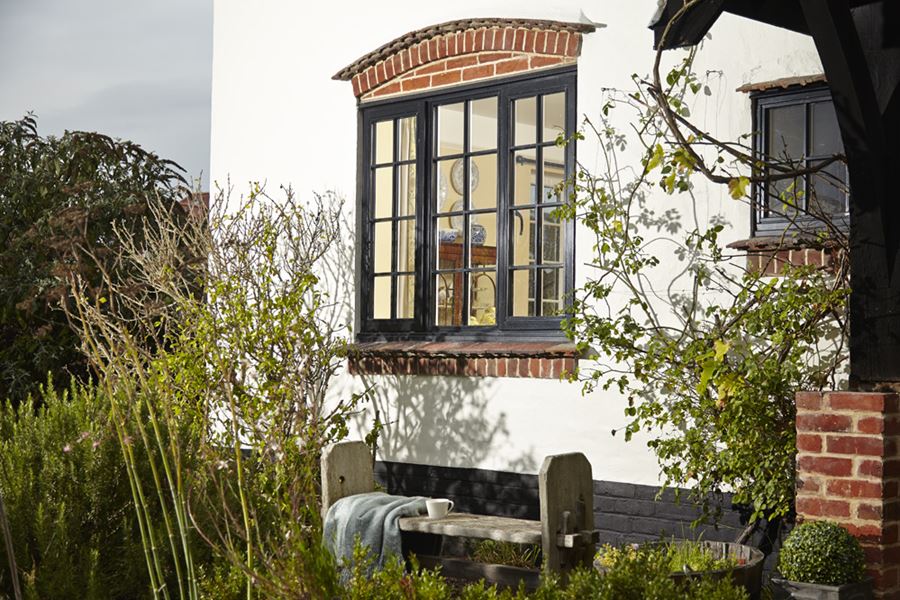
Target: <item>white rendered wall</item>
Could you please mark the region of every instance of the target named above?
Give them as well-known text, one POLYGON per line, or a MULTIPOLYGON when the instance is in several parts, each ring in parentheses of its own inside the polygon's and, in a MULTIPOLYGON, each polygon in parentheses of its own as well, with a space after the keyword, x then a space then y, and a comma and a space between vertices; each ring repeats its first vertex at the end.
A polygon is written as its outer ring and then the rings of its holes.
MULTIPOLYGON (((578 113, 595 118, 600 108, 603 88, 632 89, 631 73, 647 74, 653 62, 652 33, 646 26, 656 7, 656 0, 593 0, 586 2, 559 0, 551 5, 544 0, 458 0, 446 3, 400 2, 296 2, 289 0, 215 0, 211 159, 211 180, 224 186, 229 178, 237 193, 247 190, 248 181, 268 182, 270 190, 289 183, 300 196, 332 190, 344 196, 351 212, 356 201, 357 106, 349 83, 330 80, 333 74, 359 57, 406 32, 448 20, 477 17, 515 17, 603 23, 607 26, 585 36, 578 69, 578 113)), ((579 385, 554 380, 414 376, 357 378, 342 374, 332 390, 336 399, 372 385, 382 420, 386 422, 379 459, 536 473, 544 455, 575 450, 584 452, 592 463, 595 479, 648 484, 659 483, 656 460, 639 435, 629 443, 609 431, 625 424, 624 400, 615 393, 598 393, 583 396, 579 385)), ((711 97, 701 95, 692 110, 694 120, 722 139, 732 139, 751 130, 750 99, 734 90, 741 84, 822 71, 811 39, 725 14, 714 27, 695 65, 699 74, 710 72, 711 97)), ((697 180, 698 216, 704 221, 719 213, 734 226, 726 232, 725 242, 749 236, 749 208, 731 199, 723 189, 697 180)), ((577 149, 579 161, 591 169, 600 168, 596 144, 589 136, 577 149)), ((589 236, 576 233, 576 264, 582 265, 592 250, 589 236)), ((679 206, 683 215, 689 212, 680 197, 659 196, 659 207, 679 206)), ((664 271, 677 266, 661 245, 664 271)), ((576 282, 583 282, 588 273, 584 267, 576 269, 576 282)), ((640 156, 633 152, 624 157, 637 166, 640 156)), ((371 423, 371 409, 359 422, 371 423)))

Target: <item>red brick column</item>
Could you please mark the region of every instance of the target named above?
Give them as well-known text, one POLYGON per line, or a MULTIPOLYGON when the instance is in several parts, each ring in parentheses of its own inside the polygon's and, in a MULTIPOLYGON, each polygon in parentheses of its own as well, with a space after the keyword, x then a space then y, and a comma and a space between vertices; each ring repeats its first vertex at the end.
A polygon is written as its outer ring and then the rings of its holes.
POLYGON ((840 523, 861 540, 867 556, 869 572, 876 580, 877 598, 900 598, 900 541, 897 536, 900 519, 900 456, 897 449, 900 436, 900 399, 896 393, 849 392, 797 393, 797 471, 798 479, 796 503, 798 518, 802 520, 827 519, 840 523))

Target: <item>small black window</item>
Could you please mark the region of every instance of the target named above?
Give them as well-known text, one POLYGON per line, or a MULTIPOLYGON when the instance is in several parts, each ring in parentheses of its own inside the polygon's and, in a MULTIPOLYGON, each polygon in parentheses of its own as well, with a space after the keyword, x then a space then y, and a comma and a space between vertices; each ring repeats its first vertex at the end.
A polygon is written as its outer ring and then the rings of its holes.
POLYGON ((433 94, 363 105, 362 109, 361 204, 362 261, 360 338, 493 339, 503 337, 560 338, 560 325, 573 287, 574 225, 555 214, 565 201, 574 162, 574 144, 564 144, 575 128, 575 70, 567 68, 433 94))
MULTIPOLYGON (((843 152, 841 137, 830 93, 827 87, 822 86, 812 89, 760 93, 754 97, 754 109, 755 152, 769 162, 779 164, 787 168, 808 168, 822 163, 843 152)), ((846 227, 849 205, 846 164, 836 160, 815 174, 772 181, 767 185, 757 185, 754 192, 753 231, 756 236, 777 235, 789 229, 811 233, 822 228, 825 219, 840 227, 846 227)))

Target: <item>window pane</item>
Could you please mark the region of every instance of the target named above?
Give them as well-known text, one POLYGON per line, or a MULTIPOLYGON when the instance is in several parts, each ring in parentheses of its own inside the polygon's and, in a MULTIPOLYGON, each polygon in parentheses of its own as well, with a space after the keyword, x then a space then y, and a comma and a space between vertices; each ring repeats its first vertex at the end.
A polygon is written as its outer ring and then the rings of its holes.
POLYGON ((536 200, 535 196, 536 176, 536 149, 529 149, 527 150, 515 152, 511 167, 513 180, 512 199, 514 205, 522 205, 533 204, 536 200))
MULTIPOLYGON (((436 205, 435 210, 441 213, 462 211, 464 209, 462 192, 464 188, 462 184, 462 180, 463 174, 458 176, 459 179, 454 186, 452 180, 454 171, 461 172, 462 164, 462 159, 449 159, 436 162, 436 168, 435 168, 437 180, 436 205)), ((442 227, 450 225, 442 223, 442 227)))
POLYGON ((398 161, 407 161, 416 159, 416 116, 399 119, 399 154, 398 161))
POLYGON ((437 121, 438 126, 437 137, 437 147, 438 155, 442 156, 461 153, 464 151, 463 144, 464 143, 463 132, 464 122, 463 117, 464 103, 458 103, 456 104, 439 106, 437 110, 438 114, 437 121))
POLYGON ((396 317, 399 319, 409 319, 414 318, 415 288, 415 277, 411 275, 402 275, 397 277, 397 296, 396 317))
POLYGON ((470 158, 470 174, 471 208, 475 210, 480 209, 496 209, 497 203, 497 154, 489 154, 470 158))
POLYGON ((470 215, 470 257, 471 267, 496 266, 496 250, 497 214, 493 212, 470 215))
POLYGON ((374 218, 378 219, 391 217, 393 213, 393 167, 383 167, 375 169, 374 193, 375 203, 374 218))
POLYGON ((536 143, 536 98, 533 97, 516 100, 514 103, 514 129, 513 144, 517 146, 532 144, 536 143))
POLYGON ((554 94, 543 96, 543 125, 542 142, 556 141, 557 137, 565 134, 565 93, 562 92, 554 94))
POLYGON ((398 221, 397 271, 413 271, 415 268, 415 219, 404 219, 398 221))
POLYGON ((558 264, 562 263, 564 259, 565 237, 565 229, 559 218, 554 215, 556 209, 552 208, 545 208, 543 211, 543 218, 542 261, 545 264, 558 264))
POLYGON ((416 168, 413 163, 408 165, 402 165, 398 167, 398 216, 410 216, 415 214, 416 210, 416 168))
POLYGON ((834 107, 831 102, 819 102, 811 105, 812 116, 811 137, 811 155, 817 156, 838 154, 843 152, 842 142, 834 107))
POLYGON ((842 163, 833 163, 812 178, 812 188, 810 192, 810 212, 816 215, 827 215, 844 214, 847 210, 846 166, 842 163))
POLYGON ((797 213, 796 207, 803 207, 804 190, 803 179, 797 179, 783 179, 771 182, 769 186, 769 195, 766 199, 767 212, 767 216, 791 216, 797 213))
POLYGON ((379 273, 391 272, 392 227, 392 222, 388 221, 386 222, 380 222, 375 224, 373 245, 374 251, 374 272, 379 273))
POLYGON ((524 209, 511 211, 510 225, 511 229, 512 249, 511 264, 515 266, 534 264, 536 253, 536 209, 524 209))
POLYGON ((543 148, 543 161, 544 165, 543 180, 543 185, 544 191, 539 201, 546 203, 559 203, 563 202, 563 197, 557 187, 565 180, 564 149, 560 147, 553 146, 543 148))
POLYGON ((469 274, 470 303, 468 325, 473 326, 492 326, 496 324, 496 271, 478 272, 469 274))
POLYGON ((545 146, 543 150, 543 157, 546 169, 554 168, 560 177, 564 176, 565 164, 565 147, 553 145, 551 146, 545 146))
POLYGON ((492 97, 471 101, 470 106, 470 151, 475 152, 483 150, 494 150, 497 146, 497 97, 492 97))
MULTIPOLYGON (((458 230, 445 228, 442 227, 438 233, 438 246, 437 269, 458 269, 463 267, 463 245, 464 241, 462 227, 458 230)), ((440 218, 438 222, 444 222, 448 218, 440 218)))
POLYGON ((437 302, 436 309, 436 321, 439 326, 458 326, 462 324, 462 305, 461 290, 463 273, 445 273, 436 275, 436 298, 437 302))
POLYGON ((391 319, 391 314, 390 298, 391 294, 391 276, 381 276, 379 277, 374 277, 373 290, 373 318, 378 319, 391 319))
POLYGON ((559 315, 563 307, 564 284, 563 279, 563 269, 546 269, 541 271, 541 314, 544 316, 555 316, 559 315))
POLYGON ((375 137, 374 141, 375 151, 375 162, 379 164, 391 162, 393 159, 393 120, 376 122, 375 127, 375 137))
POLYGON ((796 161, 802 159, 804 150, 805 112, 805 105, 784 106, 767 110, 768 118, 768 153, 770 158, 780 161, 796 161))
POLYGON ((511 316, 535 316, 534 290, 535 270, 531 269, 511 271, 510 284, 510 293, 512 305, 511 316))

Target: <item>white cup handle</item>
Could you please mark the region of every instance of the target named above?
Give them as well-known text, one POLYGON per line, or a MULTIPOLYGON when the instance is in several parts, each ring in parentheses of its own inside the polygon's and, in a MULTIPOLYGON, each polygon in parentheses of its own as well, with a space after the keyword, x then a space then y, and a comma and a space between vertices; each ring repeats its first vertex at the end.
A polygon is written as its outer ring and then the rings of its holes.
POLYGON ((453 511, 455 505, 453 501, 451 500, 449 501, 450 505, 450 506, 447 512, 448 512, 448 514, 453 511))

